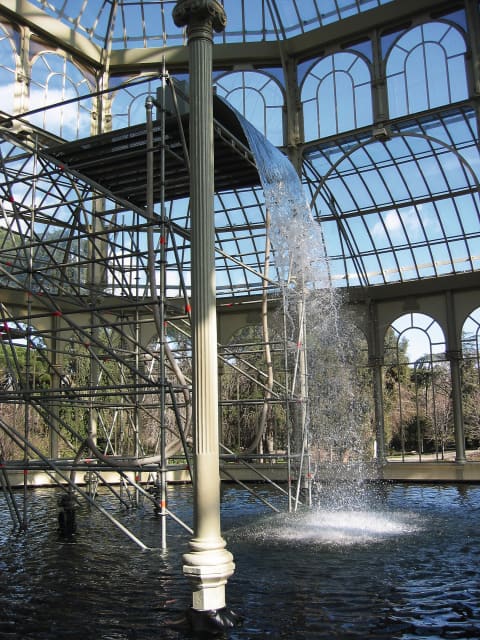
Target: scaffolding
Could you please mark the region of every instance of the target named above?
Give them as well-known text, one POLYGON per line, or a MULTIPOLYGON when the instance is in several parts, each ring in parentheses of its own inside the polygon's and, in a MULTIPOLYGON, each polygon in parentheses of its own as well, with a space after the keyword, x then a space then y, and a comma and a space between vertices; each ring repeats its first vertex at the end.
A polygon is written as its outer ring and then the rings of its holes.
MULTIPOLYGON (((101 510, 95 499, 97 485, 104 484, 127 509, 147 500, 162 517, 162 546, 166 547, 166 519, 177 517, 168 509, 166 489, 171 476, 191 480, 191 375, 190 238, 188 200, 189 160, 188 96, 163 70, 157 95, 146 98, 144 124, 68 143, 53 138, 20 118, 3 118, 0 162, 1 232, 0 238, 1 344, 4 364, 1 399, 9 409, 0 422, 3 446, 0 475, 15 527, 27 528, 27 491, 32 473, 42 471, 63 489, 69 501, 61 503, 63 516, 80 496, 101 510), (24 511, 19 508, 8 476, 15 471, 23 473, 24 511), (174 200, 185 208, 180 217, 171 215, 174 200), (45 433, 42 441, 33 423, 41 423, 45 433)), ((289 356, 286 340, 270 343, 268 329, 268 309, 282 305, 279 283, 270 277, 267 248, 262 270, 253 268, 246 257, 218 251, 221 262, 252 275, 253 291, 239 289, 218 301, 231 318, 255 315, 263 326, 260 339, 249 349, 219 344, 219 360, 223 372, 226 366, 249 378, 257 390, 255 404, 261 414, 253 444, 235 451, 222 443, 221 468, 224 478, 238 482, 232 463, 240 464, 261 482, 272 481, 260 463, 282 462, 298 486, 274 484, 291 510, 301 504, 300 488, 307 475, 305 463, 307 437, 294 437, 300 449, 292 450, 290 405, 299 399, 294 375, 288 379, 289 356), (281 452, 259 450, 268 411, 272 405, 284 406, 286 445, 281 452), (272 349, 282 363, 279 379, 272 366, 272 349)), ((254 159, 236 118, 223 102, 214 101, 215 191, 248 187, 260 183, 254 159)), ((141 547, 145 545, 106 510, 104 515, 141 547)), ((223 397, 219 406, 245 405, 249 401, 223 397)), ((190 533, 189 524, 178 522, 190 533)))

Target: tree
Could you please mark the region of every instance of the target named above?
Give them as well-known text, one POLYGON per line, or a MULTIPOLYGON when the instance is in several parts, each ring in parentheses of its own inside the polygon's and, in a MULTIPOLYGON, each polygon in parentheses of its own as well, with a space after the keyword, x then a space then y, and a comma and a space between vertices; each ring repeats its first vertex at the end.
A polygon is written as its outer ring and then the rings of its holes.
POLYGON ((480 414, 479 410, 480 402, 480 377, 479 354, 475 343, 468 343, 464 342, 462 374, 462 393, 464 424, 467 448, 480 448, 480 414))
POLYGON ((414 406, 410 387, 411 383, 407 352, 408 348, 408 340, 403 338, 398 341, 393 328, 389 327, 385 335, 384 398, 384 409, 385 441, 394 450, 405 450, 405 425, 413 418, 414 406))
MULTIPOLYGON (((224 444, 230 448, 240 451, 249 450, 261 427, 261 410, 267 378, 263 345, 263 337, 260 325, 248 325, 234 335, 230 343, 222 353, 224 363, 221 367, 222 434, 224 444)), ((286 445, 286 435, 287 431, 285 405, 273 400, 268 402, 266 427, 261 436, 258 452, 266 452, 274 449, 284 449, 286 445)), ((275 373, 275 391, 284 397, 285 393, 281 386, 284 382, 283 348, 274 322, 272 322, 271 343, 272 366, 275 373)))

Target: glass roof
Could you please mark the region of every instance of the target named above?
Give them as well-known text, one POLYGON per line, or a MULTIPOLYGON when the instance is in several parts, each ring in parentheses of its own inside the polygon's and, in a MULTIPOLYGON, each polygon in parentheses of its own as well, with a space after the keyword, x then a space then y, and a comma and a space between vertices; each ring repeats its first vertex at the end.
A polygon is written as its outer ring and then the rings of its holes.
MULTIPOLYGON (((314 228, 320 228, 330 276, 338 287, 365 287, 478 271, 480 267, 480 168, 478 112, 470 87, 475 65, 469 38, 468 12, 457 2, 445 3, 440 16, 433 0, 418 0, 414 21, 401 0, 223 0, 229 23, 224 33, 215 35, 213 79, 217 95, 226 100, 286 155, 290 154, 301 176, 314 228)), ((38 232, 41 239, 60 223, 59 242, 64 243, 67 228, 73 234, 87 221, 96 216, 96 195, 105 185, 90 182, 80 171, 59 173, 48 152, 53 142, 83 140, 95 133, 112 132, 145 122, 145 97, 164 91, 167 84, 180 99, 188 83, 184 33, 172 23, 174 0, 24 0, 31 12, 14 15, 18 4, 10 0, 0 8, 0 84, 3 112, 19 116, 39 134, 36 151, 43 157, 37 181, 25 177, 39 165, 30 145, 26 161, 23 127, 9 127, 2 153, 0 186, 5 221, 13 214, 9 198, 14 197, 16 211, 27 220, 33 202, 37 202, 36 221, 45 224, 38 232), (11 52, 22 43, 6 25, 14 16, 15 25, 27 24, 34 35, 30 44, 31 65, 29 85, 14 89, 25 57, 11 52), (71 39, 68 57, 55 50, 70 28, 83 37, 71 39), (100 121, 96 95, 104 89, 107 82, 104 121, 100 121), (175 46, 170 68, 162 78, 163 52, 175 46), (103 51, 94 64, 85 65, 85 56, 94 50, 103 51), (39 202, 39 180, 46 195, 39 202), (52 18, 63 26, 56 30, 52 18)), ((266 261, 266 203, 263 188, 256 185, 220 190, 215 196, 217 286, 220 296, 261 292, 266 261)), ((118 280, 117 265, 123 273, 146 265, 144 240, 138 230, 146 225, 141 205, 106 190, 103 233, 115 237, 110 281, 118 280), (136 232, 124 230, 131 222, 136 232)), ((189 286, 190 252, 189 241, 190 217, 188 200, 180 197, 166 204, 172 237, 168 283, 173 296, 189 286)), ((275 257, 271 258, 270 278, 275 281, 275 257)), ((147 284, 147 274, 136 281, 139 287, 147 284)))
MULTIPOLYGON (((176 0, 31 0, 33 4, 66 25, 75 29, 100 47, 119 49, 135 47, 151 47, 183 43, 183 35, 172 21, 172 11, 176 0)), ((258 41, 268 41, 294 36, 356 15, 392 1, 388 0, 222 0, 228 17, 227 29, 217 39, 228 43, 258 41)))
POLYGON ((338 140, 334 144, 316 145, 306 153, 306 173, 314 207, 325 234, 334 276, 351 284, 369 285, 474 271, 480 269, 480 243, 478 171, 480 160, 477 142, 476 115, 474 109, 462 109, 429 114, 425 117, 390 125, 389 138, 382 140, 360 135, 338 140))

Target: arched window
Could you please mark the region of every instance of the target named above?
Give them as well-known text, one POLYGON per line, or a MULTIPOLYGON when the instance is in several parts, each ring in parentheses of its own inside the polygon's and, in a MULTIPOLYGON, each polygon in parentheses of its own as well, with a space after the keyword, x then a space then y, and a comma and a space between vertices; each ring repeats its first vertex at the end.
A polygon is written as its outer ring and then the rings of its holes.
POLYGON ((87 96, 91 93, 92 89, 87 79, 78 68, 64 56, 51 52, 42 52, 35 59, 32 66, 29 110, 44 108, 38 113, 32 114, 29 119, 34 124, 66 139, 70 140, 89 136, 91 132, 91 120, 92 102, 90 98, 78 99, 82 96, 87 96))
POLYGON ((430 359, 444 354, 445 350, 445 342, 443 332, 439 324, 429 316, 421 313, 409 313, 400 317, 392 324, 392 328, 396 337, 395 348, 403 350, 409 364, 414 364, 417 360, 426 358, 430 359))
POLYGON ((301 98, 303 106, 305 137, 307 141, 317 139, 371 124, 373 119, 371 88, 371 77, 369 67, 363 58, 357 54, 349 52, 339 52, 322 59, 314 65, 304 80, 301 91, 301 98))
MULTIPOLYGON (((480 306, 471 313, 469 315, 465 321, 462 330, 462 348, 464 356, 467 356, 476 354, 477 360, 480 352, 480 306)), ((480 377, 480 369, 479 367, 478 372, 480 377)))
POLYGON ((0 109, 5 112, 10 114, 14 112, 14 101, 15 89, 14 91, 16 72, 15 49, 14 44, 7 30, 0 24, 0 85, 1 105, 0 109))
POLYGON ((480 402, 480 307, 478 307, 469 314, 462 328, 462 393, 464 426, 467 449, 471 448, 478 449, 480 446, 480 413, 478 409, 480 402))
MULTIPOLYGON (((158 91, 161 85, 160 80, 157 78, 143 82, 138 82, 140 78, 132 78, 128 81, 133 83, 128 87, 127 78, 116 78, 115 81, 127 83, 122 88, 114 92, 112 103, 112 129, 119 129, 143 123, 146 121, 146 113, 145 104, 146 98, 150 95, 156 99, 158 91)), ((166 93, 171 90, 167 86, 166 93)))
POLYGON ((410 458, 444 460, 447 450, 454 448, 454 433, 452 413, 451 394, 450 367, 445 358, 445 341, 442 327, 430 316, 420 313, 410 312, 396 319, 388 329, 385 336, 385 361, 384 382, 386 441, 391 454, 410 458))
POLYGON ((415 27, 400 36, 390 50, 386 66, 387 86, 390 117, 396 117, 459 101, 468 98, 468 90, 465 63, 466 44, 464 38, 456 27, 442 22, 433 22, 415 27))
POLYGON ((279 146, 283 144, 283 113, 284 99, 282 91, 277 82, 270 76, 263 72, 251 71, 236 71, 214 79, 218 95, 224 98, 250 122, 269 139, 272 144, 279 146))

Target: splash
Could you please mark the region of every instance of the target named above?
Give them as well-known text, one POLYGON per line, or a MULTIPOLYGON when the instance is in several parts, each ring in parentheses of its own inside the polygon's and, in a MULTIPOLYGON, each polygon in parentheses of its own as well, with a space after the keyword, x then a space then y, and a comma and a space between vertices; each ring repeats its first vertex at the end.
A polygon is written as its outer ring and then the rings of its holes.
POLYGON ((296 545, 313 544, 342 547, 357 545, 370 545, 401 537, 413 535, 424 530, 425 524, 417 513, 373 510, 353 510, 348 509, 334 510, 316 509, 294 514, 279 514, 262 520, 254 525, 229 533, 240 538, 268 543, 291 543, 296 545))
POLYGON ((383 541, 388 538, 412 534, 420 530, 421 526, 416 519, 405 514, 386 513, 371 511, 352 511, 348 510, 334 511, 320 511, 315 510, 304 515, 301 519, 301 523, 294 523, 290 526, 285 526, 278 530, 277 535, 281 539, 339 545, 366 544, 383 541))

